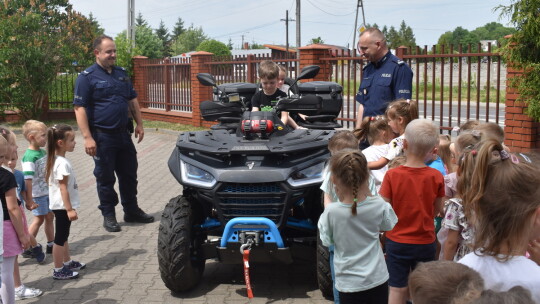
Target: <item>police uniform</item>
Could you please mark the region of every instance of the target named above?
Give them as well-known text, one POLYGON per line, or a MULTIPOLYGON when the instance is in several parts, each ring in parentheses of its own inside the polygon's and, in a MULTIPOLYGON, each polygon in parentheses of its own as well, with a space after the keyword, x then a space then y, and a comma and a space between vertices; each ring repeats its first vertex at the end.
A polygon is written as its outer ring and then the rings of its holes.
POLYGON ((118 196, 114 188, 115 180, 115 173, 118 178, 121 201, 125 213, 134 213, 138 211, 137 196, 137 170, 138 164, 136 156, 136 150, 127 127, 128 121, 129 101, 138 97, 125 70, 120 67, 113 67, 110 74, 103 68, 96 63, 84 71, 78 76, 75 87, 74 105, 84 107, 86 111, 89 126, 92 136, 96 143, 96 154, 94 158, 95 165, 94 174, 96 178, 98 195, 100 202, 99 208, 104 216, 115 216, 115 207, 118 203, 118 196))
POLYGON ((413 74, 411 69, 400 59, 389 51, 386 55, 376 63, 368 63, 363 70, 363 76, 356 99, 364 108, 363 117, 380 115, 385 113, 388 103, 394 100, 402 98, 405 99, 410 99, 412 90, 412 80, 413 74))

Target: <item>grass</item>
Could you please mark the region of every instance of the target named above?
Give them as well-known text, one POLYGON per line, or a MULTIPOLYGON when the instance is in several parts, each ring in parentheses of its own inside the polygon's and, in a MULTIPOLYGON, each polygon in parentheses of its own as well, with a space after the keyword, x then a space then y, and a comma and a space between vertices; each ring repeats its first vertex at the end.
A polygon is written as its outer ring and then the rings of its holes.
MULTIPOLYGON (((424 93, 425 91, 427 100, 431 100, 433 87, 433 83, 429 82, 425 85, 421 82, 418 87, 413 83, 413 89, 412 96, 415 97, 418 89, 420 101, 424 99, 424 93)), ((470 95, 470 99, 472 102, 476 101, 478 92, 480 95, 480 102, 486 103, 487 99, 487 91, 484 87, 478 91, 478 87, 475 83, 471 83, 470 95)), ((343 95, 348 96, 346 95, 354 96, 357 92, 360 82, 356 81, 356 86, 354 86, 352 81, 345 80, 343 83, 339 82, 338 83, 343 86, 343 95)), ((461 101, 466 101, 467 97, 468 83, 462 81, 461 94, 461 101)), ((490 103, 496 101, 497 92, 495 88, 491 86, 489 93, 489 99, 490 103)), ((441 89, 440 82, 435 83, 435 101, 440 101, 441 89)), ((452 101, 458 101, 458 88, 456 84, 452 88, 452 101)), ((443 86, 443 100, 447 101, 449 98, 450 88, 447 86, 443 86)), ((501 89, 500 92, 499 103, 505 103, 505 90, 501 89)), ((334 78, 332 81, 336 81, 334 78)))
MULTIPOLYGON (((187 131, 192 131, 207 130, 207 128, 197 127, 191 125, 187 125, 175 123, 171 123, 158 121, 153 121, 143 120, 143 122, 145 129, 161 129, 184 132, 187 131)), ((43 121, 47 126, 51 126, 55 124, 66 124, 77 128, 77 124, 75 119, 70 119, 68 120, 61 120, 47 121, 43 121)), ((5 123, 1 124, 4 125, 11 130, 21 131, 24 122, 17 122, 15 123, 5 123)))

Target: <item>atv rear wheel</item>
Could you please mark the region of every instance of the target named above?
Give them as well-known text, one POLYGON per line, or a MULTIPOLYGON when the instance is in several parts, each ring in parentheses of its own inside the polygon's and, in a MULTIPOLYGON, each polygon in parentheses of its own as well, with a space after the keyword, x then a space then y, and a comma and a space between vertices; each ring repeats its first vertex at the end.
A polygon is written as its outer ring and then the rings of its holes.
POLYGON ((201 237, 196 237, 193 231, 193 227, 199 220, 200 214, 188 200, 184 196, 179 196, 171 199, 164 209, 159 227, 158 242, 158 260, 161 277, 167 288, 175 292, 179 292, 188 291, 198 284, 204 271, 205 264, 205 260, 200 249, 201 237))
POLYGON ((330 263, 329 259, 330 255, 328 248, 323 245, 318 233, 317 234, 317 255, 316 253, 317 275, 318 285, 320 290, 325 298, 332 299, 333 297, 333 283, 331 273, 330 263))

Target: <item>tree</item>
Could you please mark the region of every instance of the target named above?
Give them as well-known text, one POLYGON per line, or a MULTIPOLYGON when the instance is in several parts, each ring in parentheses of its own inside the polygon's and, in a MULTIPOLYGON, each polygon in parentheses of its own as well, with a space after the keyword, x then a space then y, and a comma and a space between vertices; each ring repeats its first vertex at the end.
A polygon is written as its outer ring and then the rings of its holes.
POLYGON ((252 42, 249 46, 250 49, 264 49, 267 47, 264 47, 264 45, 256 43, 257 42, 253 41, 252 42))
POLYGON ((95 32, 96 37, 104 34, 104 30, 99 23, 94 17, 92 13, 90 13, 88 17, 88 19, 92 26, 93 30, 94 34, 95 32))
POLYGON ((518 101, 527 103, 527 114, 539 121, 540 121, 540 42, 540 18, 538 18, 538 14, 540 7, 540 0, 517 0, 506 6, 501 6, 497 8, 502 11, 502 15, 510 16, 511 22, 515 25, 516 31, 509 39, 507 44, 503 47, 503 53, 508 60, 512 64, 512 68, 523 71, 521 75, 518 75, 510 80, 511 85, 518 90, 519 94, 518 101))
POLYGON ((230 37, 227 44, 228 49, 231 50, 233 49, 233 45, 232 40, 230 37))
POLYGON ((90 62, 92 58, 91 47, 95 34, 90 20, 74 10, 67 0, 13 0, 3 2, 0 6, 0 98, 2 114, 7 109, 17 109, 21 115, 23 119, 38 118, 42 111, 44 103, 57 73, 64 71, 75 62, 90 62))
POLYGON ((186 31, 181 34, 176 39, 172 44, 172 50, 174 55, 176 55, 192 51, 194 51, 200 43, 208 39, 208 38, 204 33, 201 27, 195 28, 192 24, 186 31))
POLYGON ((184 24, 183 20, 179 17, 173 29, 172 35, 172 39, 174 40, 180 36, 180 35, 186 31, 185 27, 184 29, 184 24))
POLYGON ((219 41, 215 40, 211 39, 213 40, 206 40, 200 43, 198 47, 197 46, 196 51, 204 51, 212 53, 215 55, 220 56, 231 55, 231 53, 227 45, 219 41))
POLYGON ((135 42, 139 50, 140 50, 140 54, 136 55, 142 55, 151 58, 159 58, 163 57, 163 47, 162 40, 153 32, 151 28, 142 26, 137 26, 135 34, 135 42))
POLYGON ((147 27, 149 26, 147 22, 143 17, 142 13, 140 12, 139 12, 135 20, 135 26, 139 27, 140 26, 147 27))
POLYGON ((161 40, 162 44, 163 55, 167 57, 171 55, 170 44, 170 35, 163 21, 161 19, 159 27, 155 32, 159 39, 161 40))
POLYGON ((131 42, 127 40, 126 31, 119 33, 115 38, 115 42, 117 51, 116 56, 116 65, 126 68, 131 75, 133 71, 132 61, 132 57, 136 55, 140 55, 143 53, 140 49, 138 44, 136 44, 135 48, 131 49, 131 42))
POLYGON ((324 40, 319 36, 320 37, 312 38, 309 43, 310 44, 323 44, 324 42, 324 40))

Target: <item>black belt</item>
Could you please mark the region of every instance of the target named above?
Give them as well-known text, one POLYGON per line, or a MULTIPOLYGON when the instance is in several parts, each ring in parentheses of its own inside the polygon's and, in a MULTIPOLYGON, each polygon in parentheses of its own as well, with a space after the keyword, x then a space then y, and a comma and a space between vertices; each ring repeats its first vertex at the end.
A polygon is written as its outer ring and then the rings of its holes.
POLYGON ((102 133, 115 134, 119 133, 123 133, 127 132, 127 128, 125 127, 114 128, 110 128, 92 127, 93 132, 102 133))

